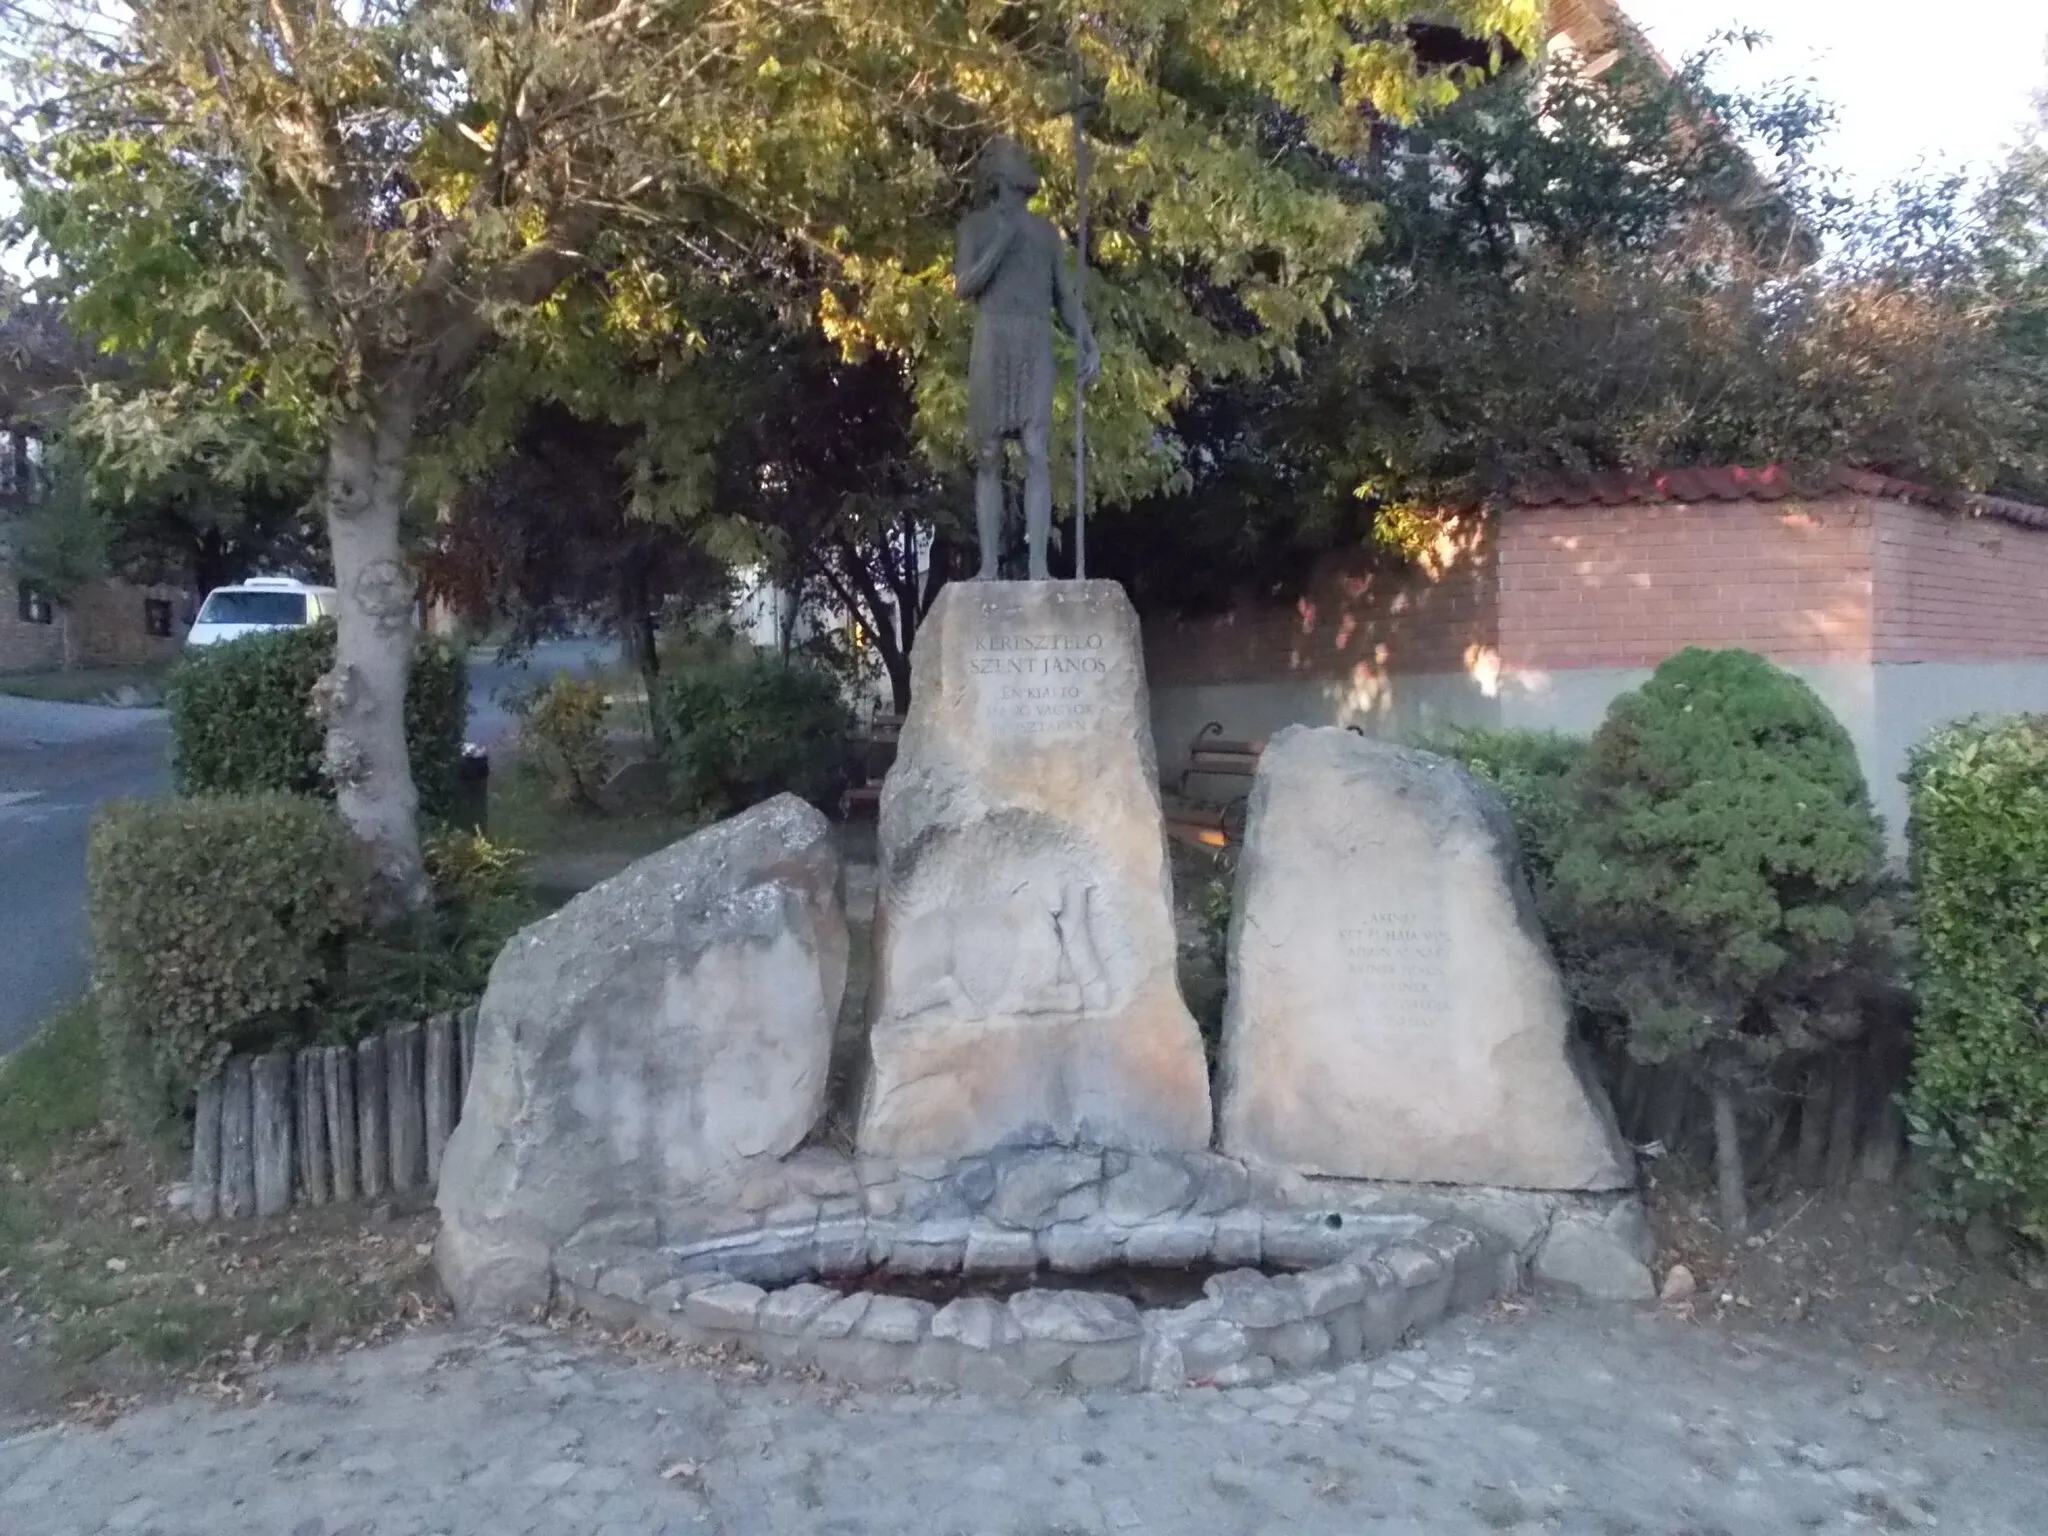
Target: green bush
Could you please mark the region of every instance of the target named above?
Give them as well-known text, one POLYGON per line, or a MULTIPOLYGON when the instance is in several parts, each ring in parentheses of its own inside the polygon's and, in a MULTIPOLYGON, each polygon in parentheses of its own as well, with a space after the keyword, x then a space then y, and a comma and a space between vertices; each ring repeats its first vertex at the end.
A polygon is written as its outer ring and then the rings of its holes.
POLYGON ((1429 734, 1416 743, 1423 749, 1458 760, 1500 795, 1515 823, 1523 862, 1538 890, 1546 888, 1557 860, 1568 841, 1576 810, 1573 777, 1585 761, 1589 744, 1582 738, 1549 731, 1453 728, 1429 734))
POLYGON ((116 1108, 130 1131, 147 1137, 232 1051, 259 1051, 311 1037, 352 935, 361 930, 361 876, 353 841, 332 807, 303 796, 264 794, 113 803, 96 817, 87 850, 96 997, 116 1108))
POLYGON ((523 698, 520 708, 520 739, 548 780, 555 799, 565 803, 595 805, 609 768, 609 754, 605 738, 605 722, 608 705, 607 693, 599 682, 558 675, 523 698))
POLYGON ((2048 715, 2012 719, 1967 721, 1938 730, 1913 752, 1906 775, 1910 791, 1909 843, 1916 898, 1915 986, 1920 1004, 1909 1115, 1952 1215, 1986 1211, 2048 1243, 2048 715))
POLYGON ((1750 652, 1692 649, 1668 659, 1641 690, 1615 699, 1577 775, 1577 813, 1553 869, 1550 921, 1579 1001, 1598 1015, 1620 1021, 1627 1053, 1638 1062, 1676 1064, 1696 1076, 1714 1100, 1725 1219, 1738 1229, 1743 1221, 1736 1111, 1786 1054, 1814 1053, 1861 1032, 1861 998, 1888 961, 1880 828, 1848 733, 1807 685, 1750 652))
POLYGON ((423 851, 434 898, 428 907, 397 926, 363 930, 349 937, 340 972, 322 1009, 321 1034, 329 1038, 354 1039, 399 1020, 419 1018, 466 1004, 481 996, 498 953, 517 931, 543 914, 522 854, 473 833, 446 830, 429 837, 423 851))
POLYGON ((722 657, 688 654, 675 658, 664 678, 663 695, 670 777, 680 804, 712 816, 731 815, 778 793, 791 792, 828 811, 834 810, 850 773, 854 720, 835 678, 819 667, 764 652, 722 657))
MULTIPOLYGON (((336 635, 331 622, 189 650, 170 675, 167 698, 173 733, 172 760, 176 785, 183 794, 247 794, 267 791, 319 795, 333 793, 322 768, 324 731, 310 710, 313 686, 333 665, 336 635)), ((466 660, 457 648, 428 638, 421 641, 413 660, 405 710, 412 768, 423 814, 436 819, 448 816, 455 805, 468 703, 466 660)))

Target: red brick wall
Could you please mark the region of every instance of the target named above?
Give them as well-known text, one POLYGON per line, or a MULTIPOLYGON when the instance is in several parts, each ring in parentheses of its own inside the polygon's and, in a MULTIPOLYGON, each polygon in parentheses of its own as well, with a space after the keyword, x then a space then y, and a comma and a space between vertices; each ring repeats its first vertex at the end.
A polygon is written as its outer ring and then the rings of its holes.
POLYGON ((1551 670, 1652 666, 1688 644, 1748 647, 1786 663, 1867 659, 1872 638, 1872 506, 1855 501, 1517 508, 1503 514, 1497 539, 1501 659, 1505 669, 1551 670))
POLYGON ((1366 558, 1327 560, 1302 596, 1291 604, 1243 603, 1227 615, 1192 621, 1146 617, 1144 635, 1149 685, 1163 687, 1464 671, 1471 656, 1497 645, 1490 527, 1476 521, 1446 537, 1430 558, 1416 566, 1377 568, 1366 558))
POLYGON ((1988 518, 1971 518, 1887 501, 1875 505, 1877 588, 1873 641, 1877 661, 2019 660, 2048 657, 2048 531, 1988 518))
POLYGON ((1784 664, 2048 658, 2048 531, 1906 503, 1845 497, 1815 501, 1513 508, 1479 528, 1464 530, 1423 568, 1374 570, 1365 561, 1330 561, 1296 604, 1244 605, 1226 616, 1190 623, 1148 620, 1145 629, 1149 680, 1157 687, 1466 671, 1478 655, 1495 648, 1505 671, 1650 668, 1685 645, 1745 646, 1784 664))

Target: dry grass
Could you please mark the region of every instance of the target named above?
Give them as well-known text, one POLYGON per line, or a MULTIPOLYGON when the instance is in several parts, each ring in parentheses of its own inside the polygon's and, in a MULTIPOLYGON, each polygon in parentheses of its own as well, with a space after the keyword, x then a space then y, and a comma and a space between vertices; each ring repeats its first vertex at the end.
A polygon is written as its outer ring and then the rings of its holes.
POLYGON ((366 1342, 440 1316, 439 1289, 429 1263, 432 1217, 373 1214, 358 1206, 311 1212, 263 1225, 195 1227, 165 1206, 166 1173, 132 1157, 99 1121, 99 1071, 90 1017, 73 1008, 0 1068, 0 1319, 8 1352, 0 1390, 0 1420, 69 1406, 89 1412, 185 1384, 231 1394, 251 1371, 279 1360, 366 1342))

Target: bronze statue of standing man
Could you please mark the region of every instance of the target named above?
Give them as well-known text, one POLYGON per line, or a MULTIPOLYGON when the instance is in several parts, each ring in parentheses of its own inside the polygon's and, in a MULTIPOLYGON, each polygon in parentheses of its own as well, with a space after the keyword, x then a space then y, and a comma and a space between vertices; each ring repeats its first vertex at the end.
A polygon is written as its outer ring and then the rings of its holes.
POLYGON ((990 199, 962 222, 957 241, 955 276, 957 293, 977 305, 967 393, 969 431, 977 462, 976 515, 981 580, 995 579, 1002 531, 1005 444, 1012 436, 1020 441, 1025 459, 1024 506, 1031 581, 1048 579, 1047 551, 1052 505, 1049 447, 1054 399, 1053 312, 1077 342, 1080 387, 1092 382, 1099 370, 1099 357, 1058 230, 1047 220, 1031 212, 1027 200, 1039 187, 1039 177, 1020 144, 998 137, 983 152, 980 175, 990 199))

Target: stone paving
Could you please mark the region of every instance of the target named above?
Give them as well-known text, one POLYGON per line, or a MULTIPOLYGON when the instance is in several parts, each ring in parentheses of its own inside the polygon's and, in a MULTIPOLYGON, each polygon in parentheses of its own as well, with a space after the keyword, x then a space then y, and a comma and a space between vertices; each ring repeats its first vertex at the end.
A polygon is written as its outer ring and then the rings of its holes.
POLYGON ((2039 1425, 1998 1419, 1971 1402, 1915 1383, 1855 1379, 1853 1366, 1798 1345, 1727 1334, 1633 1311, 1541 1307, 1525 1315, 1459 1321, 1408 1352, 1267 1388, 1151 1395, 1035 1395, 1022 1401, 834 1389, 806 1380, 640 1361, 538 1329, 421 1334, 385 1348, 275 1374, 268 1402, 229 1409, 191 1398, 137 1413, 104 1430, 65 1426, 0 1440, 0 1531, 12 1536, 108 1532, 336 1536, 711 1533, 841 1536, 1277 1536, 1288 1533, 1551 1531, 1606 1536, 1703 1536, 1928 1529, 1979 1536, 2040 1532, 2048 1481, 2039 1425))

